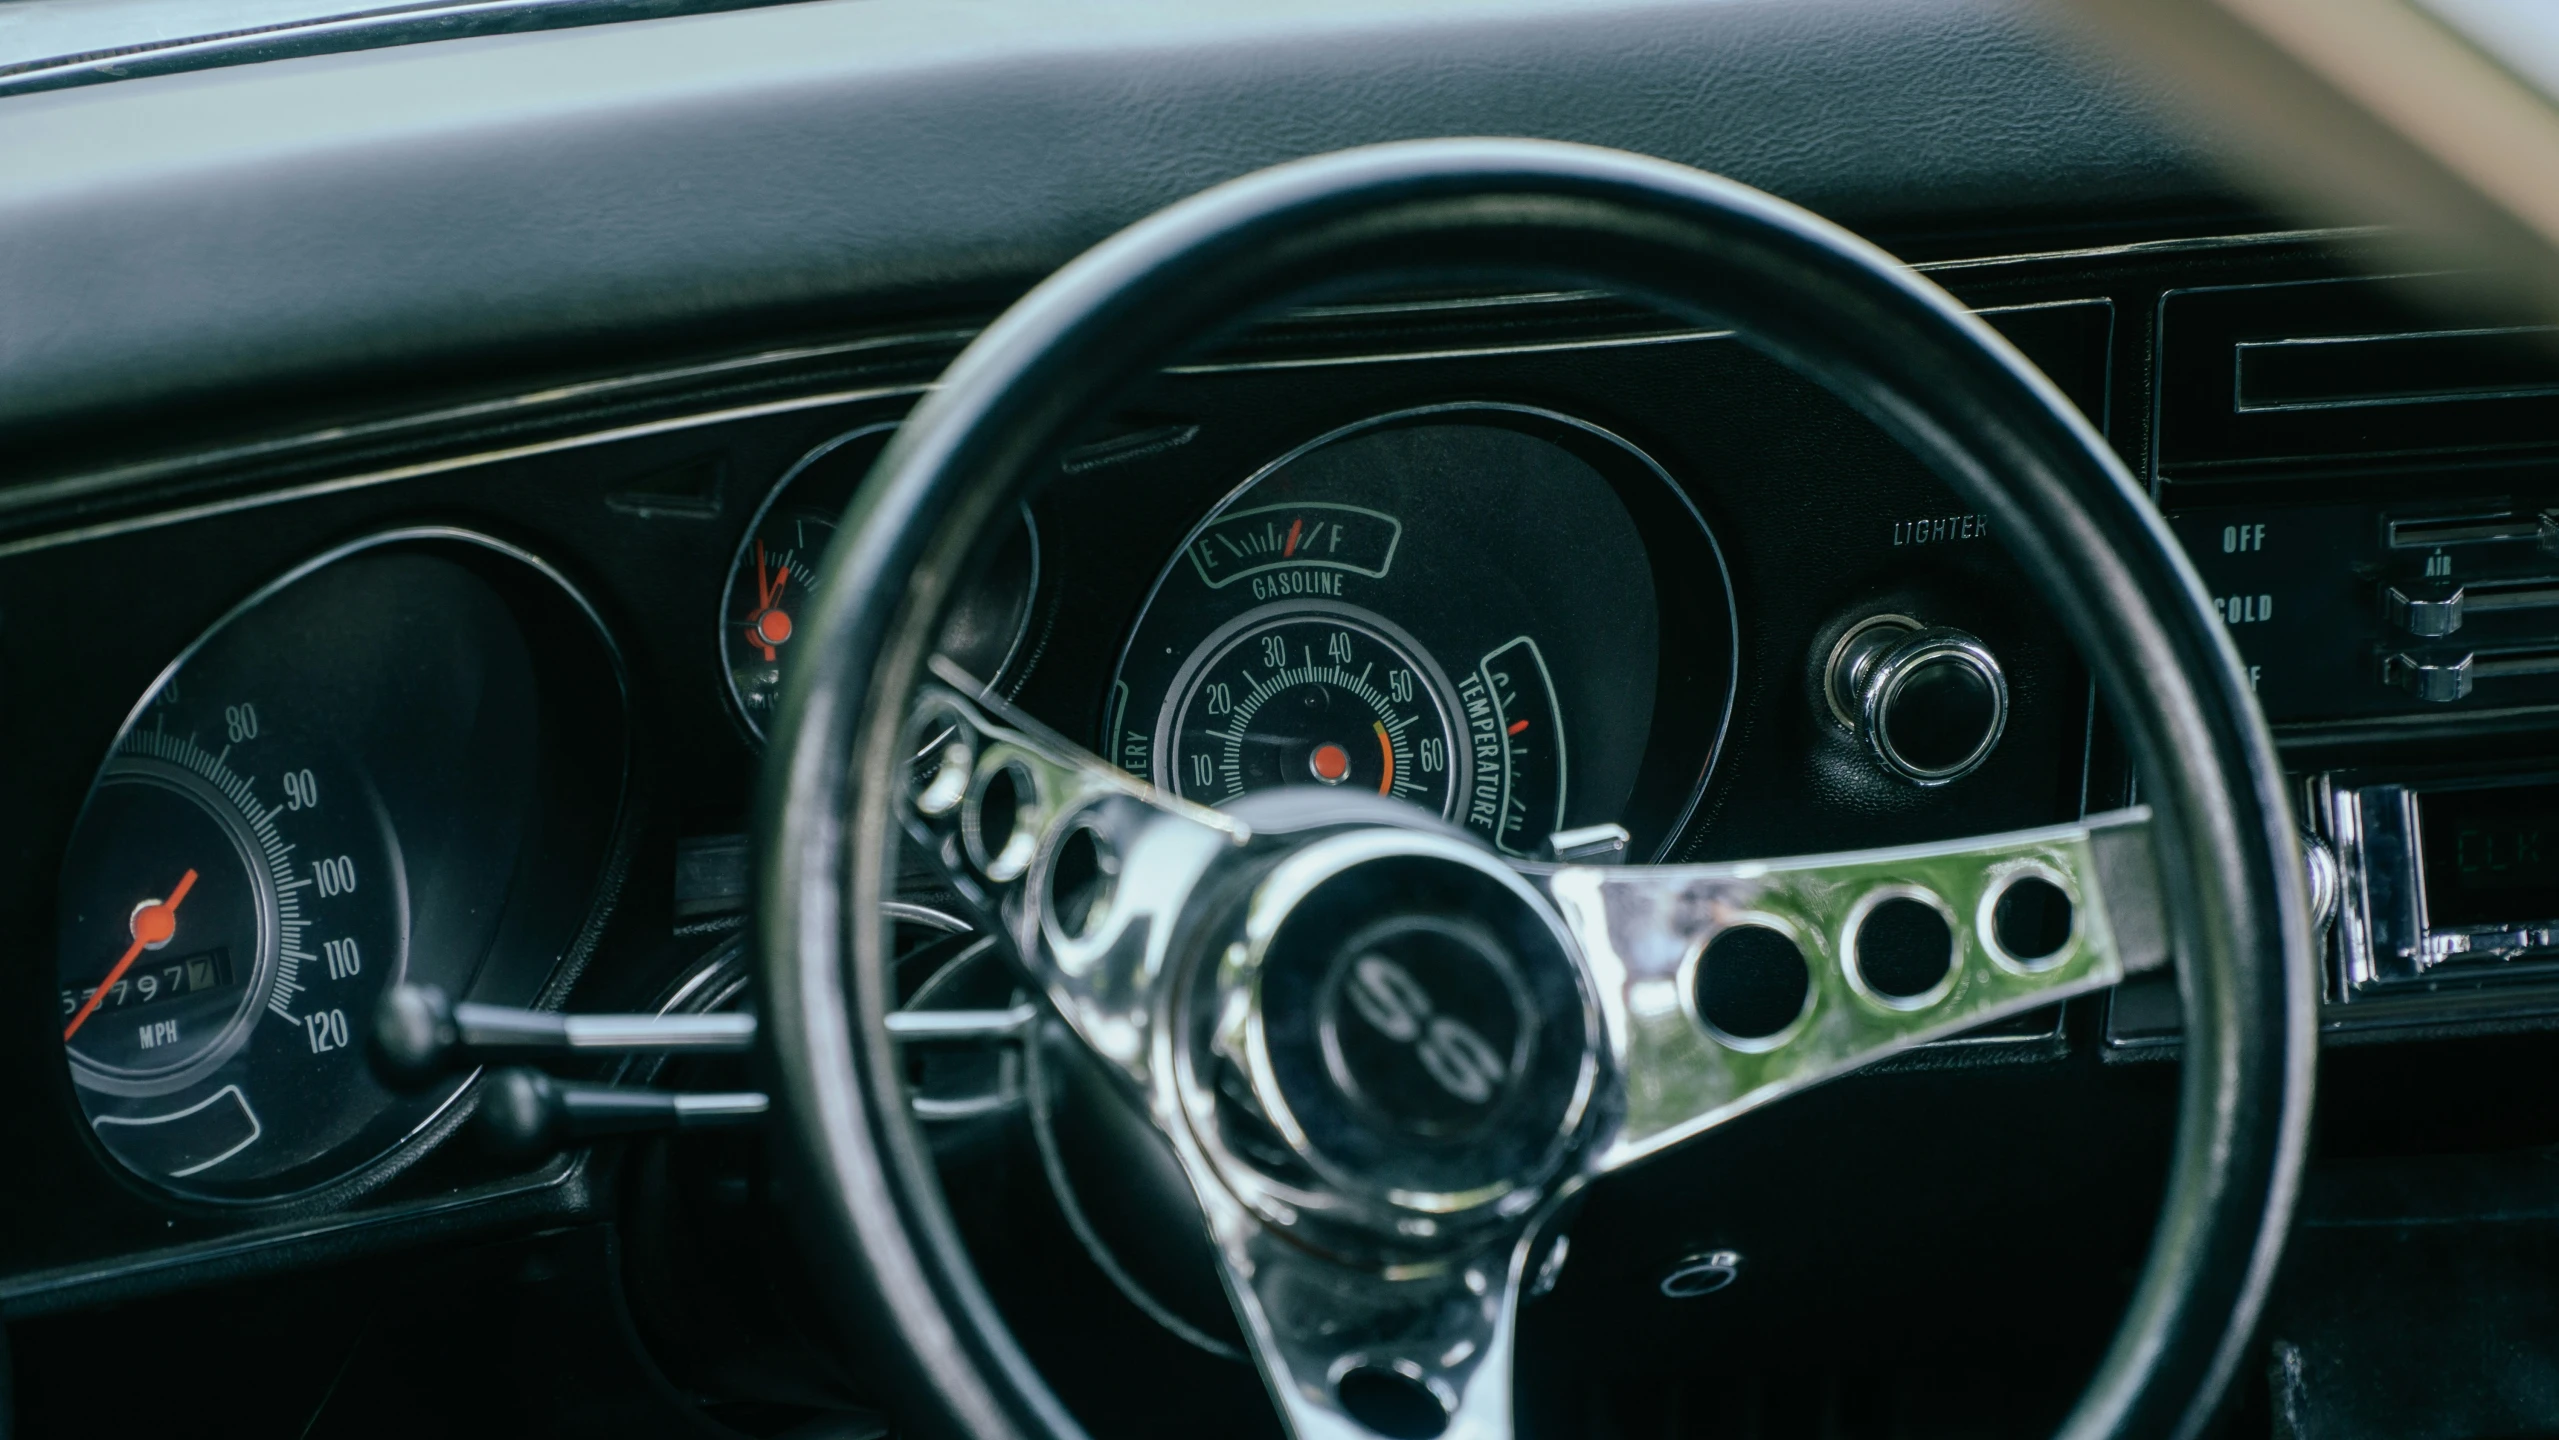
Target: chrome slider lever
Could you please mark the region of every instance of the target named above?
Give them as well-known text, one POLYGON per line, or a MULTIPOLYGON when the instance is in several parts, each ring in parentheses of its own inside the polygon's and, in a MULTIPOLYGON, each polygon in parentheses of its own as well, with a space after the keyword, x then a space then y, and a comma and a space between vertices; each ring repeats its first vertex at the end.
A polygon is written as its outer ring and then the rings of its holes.
POLYGON ((768 1096, 757 1092, 687 1093, 564 1082, 529 1067, 511 1066, 493 1072, 484 1090, 476 1122, 487 1142, 504 1154, 534 1156, 619 1134, 726 1127, 759 1123, 769 1108, 768 1096))
MULTIPOLYGON (((739 1053, 752 1048, 758 1027, 754 1015, 737 1013, 569 1015, 453 1001, 438 988, 403 984, 386 991, 375 1011, 369 1052, 385 1083, 400 1089, 422 1089, 438 1079, 492 1063, 642 1055, 739 1053)), ((476 1124, 491 1147, 506 1155, 532 1156, 619 1134, 757 1124, 770 1108, 768 1096, 756 1092, 688 1093, 563 1081, 522 1063, 494 1070, 483 1088, 476 1124)))
POLYGON ((398 1088, 419 1089, 439 1078, 490 1063, 624 1055, 740 1053, 753 1047, 758 1023, 752 1013, 571 1015, 453 1001, 436 987, 403 984, 386 991, 375 1012, 371 1051, 384 1080, 398 1088))

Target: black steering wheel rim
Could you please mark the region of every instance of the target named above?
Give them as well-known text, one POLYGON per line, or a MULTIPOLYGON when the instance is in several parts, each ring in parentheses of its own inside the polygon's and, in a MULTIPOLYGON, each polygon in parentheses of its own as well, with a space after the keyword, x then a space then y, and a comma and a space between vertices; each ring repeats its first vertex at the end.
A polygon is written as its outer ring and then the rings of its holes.
POLYGON ((884 1017, 892 1005, 886 920, 898 843, 887 783, 907 761, 907 713, 938 617, 978 538, 1096 406, 1201 342, 1273 307, 1357 281, 1531 278, 1627 291, 1700 323, 1725 325, 1846 399, 1920 456, 1982 512, 2080 648, 2128 743, 2154 827, 2186 1018, 2177 1146, 2150 1257, 2114 1344, 2064 1431, 2071 1436, 2192 1435, 2237 1365, 2278 1256, 2305 1151, 2315 1045, 2315 982, 2297 842, 2272 744, 2197 580, 2136 482, 2046 379, 1947 295, 1862 241, 1782 201, 1699 171, 1617 152, 1544 141, 1430 141, 1373 147, 1276 167, 1189 199, 1105 242, 1026 295, 956 361, 877 464, 842 524, 763 780, 758 940, 780 1125, 810 1259, 852 1326, 880 1349, 909 1420, 964 1435, 1050 1440, 1082 1433, 1011 1337, 972 1269, 904 1100, 884 1017))

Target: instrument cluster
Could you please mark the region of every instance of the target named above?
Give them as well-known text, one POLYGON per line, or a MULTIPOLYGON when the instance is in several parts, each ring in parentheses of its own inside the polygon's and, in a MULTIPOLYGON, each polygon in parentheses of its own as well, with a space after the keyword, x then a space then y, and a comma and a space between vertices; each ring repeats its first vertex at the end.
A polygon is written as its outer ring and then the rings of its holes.
MULTIPOLYGON (((576 587, 531 551, 462 528, 422 527, 378 533, 310 558, 252 595, 177 655, 134 706, 89 790, 60 867, 54 962, 63 1054, 97 1152, 143 1185, 189 1201, 267 1203, 324 1188, 398 1153, 466 1090, 460 1079, 414 1094, 384 1087, 364 1056, 375 1004, 392 984, 430 984, 456 998, 519 1006, 557 995, 562 958, 601 897, 629 766, 628 684, 610 627, 576 587)), ((1732 711, 1738 644, 1731 581, 1715 537, 1669 472, 1622 437, 1560 413, 1511 403, 1411 407, 1312 437, 1236 481, 1207 475, 1189 531, 1156 568, 1107 674, 1050 676, 1048 691, 1100 697, 1095 749, 1172 791, 1215 806, 1276 784, 1356 788, 1416 805, 1511 856, 1539 856, 1559 831, 1592 831, 1639 857, 1665 851, 1696 805, 1732 711)), ((762 495, 729 557, 716 620, 717 675, 743 738, 761 744, 789 679, 798 610, 822 583, 838 520, 894 428, 876 421, 823 440, 762 495)), ((1090 625, 1092 604, 1043 565, 1040 501, 1026 507, 948 617, 942 653, 1000 697, 1018 692, 1046 651, 1035 629, 1090 625)))
POLYGON ((1158 575, 1115 667, 1102 750, 1125 769, 1211 806, 1278 784, 1363 789, 1431 811, 1509 856, 1535 856, 1557 832, 1618 824, 1642 859, 1665 849, 1693 808, 1730 716, 1737 645, 1730 581, 1713 535, 1670 475, 1633 445, 1591 424, 1521 405, 1451 403, 1365 420, 1310 441, 1245 480, 1193 528, 1158 575))
MULTIPOLYGON (((0 1288, 77 1289, 217 1251, 284 1265, 320 1234, 395 1237, 422 1226, 575 1224, 604 1213, 585 1150, 505 1154, 472 1119, 497 1089, 455 1073, 415 1090, 377 1076, 368 1036, 392 987, 434 987, 458 1004, 637 1013, 744 1003, 757 783, 859 489, 948 352, 861 381, 777 372, 770 401, 710 411, 680 397, 650 423, 564 411, 547 439, 518 416, 473 444, 422 417, 414 443, 448 459, 295 458, 324 485, 248 477, 200 504, 145 503, 72 528, 0 540, 0 618, 92 595, 80 624, 0 627, 12 675, 70 677, 8 712, 23 762, 1 774, 21 854, 0 889, 36 938, 9 1007, 22 1105, 0 1109, 0 1141, 56 1187, 0 1195, 0 1288), (103 572, 152 578, 96 592, 103 572)), ((973 560, 941 625, 939 668, 1165 790, 1214 807, 1281 785, 1386 796, 1510 858, 1656 861, 1923 841, 2075 814, 2087 754, 2086 687, 2048 615, 2004 601, 2014 576, 1976 524, 1911 541, 1909 517, 1956 513, 1943 483, 1840 402, 1751 349, 1704 335, 1398 361, 1220 362, 1166 372, 1096 418, 973 560), (2005 666, 2005 735, 1974 773, 1918 781, 1880 765, 1824 687, 1824 658, 1890 631, 1876 674, 1920 673, 1893 657, 1953 626, 2005 666)), ((1003 1007, 1012 987, 992 951, 922 879, 901 913, 900 1003, 1003 1007)), ((1023 1076, 929 1055, 918 1088, 944 1128, 1020 1109, 1023 1076)), ((2054 356, 2105 341, 2101 311, 2033 312, 2054 356)), ((579 1084, 637 1080, 600 1066, 579 1084)))

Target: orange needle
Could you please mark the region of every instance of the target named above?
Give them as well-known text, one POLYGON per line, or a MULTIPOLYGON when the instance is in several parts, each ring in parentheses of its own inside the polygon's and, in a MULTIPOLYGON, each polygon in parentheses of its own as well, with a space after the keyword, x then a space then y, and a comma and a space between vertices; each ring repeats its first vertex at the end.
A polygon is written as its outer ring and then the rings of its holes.
POLYGON ((1395 777, 1395 758, 1388 732, 1382 722, 1372 722, 1378 739, 1383 757, 1384 766, 1378 793, 1382 796, 1390 794, 1395 777))
POLYGON ((198 871, 188 869, 166 900, 145 907, 135 914, 132 924, 134 935, 132 943, 65 1028, 63 1039, 68 1042, 97 1008, 108 991, 125 973, 144 950, 167 942, 175 934, 177 909, 198 878, 198 871))
POLYGON ((759 610, 750 619, 748 627, 751 639, 759 646, 766 661, 771 662, 777 658, 776 646, 787 641, 792 631, 790 615, 779 607, 778 601, 791 573, 789 566, 784 566, 773 575, 762 597, 759 610))

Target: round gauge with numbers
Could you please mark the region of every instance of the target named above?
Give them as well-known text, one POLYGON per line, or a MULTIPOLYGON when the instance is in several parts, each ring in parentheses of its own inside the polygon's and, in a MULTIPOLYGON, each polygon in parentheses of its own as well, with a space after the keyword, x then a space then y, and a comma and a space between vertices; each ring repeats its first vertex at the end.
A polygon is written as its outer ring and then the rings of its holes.
POLYGON ((77 1092, 101 1148, 132 1173, 168 1189, 212 1200, 265 1200, 327 1183, 398 1145, 450 1103, 457 1085, 423 1096, 394 1096, 373 1079, 363 1041, 382 989, 405 978, 440 985, 455 995, 532 1000, 583 919, 619 801, 622 718, 618 668, 583 605, 530 557, 458 531, 414 531, 361 543, 301 568, 225 618, 164 674, 116 739, 64 851, 54 952, 61 1033, 77 1092), (585 819, 560 812, 562 803, 602 806, 585 819))
POLYGON ((1166 760, 1174 788, 1187 799, 1219 805, 1257 789, 1296 783, 1361 790, 1411 803, 1446 816, 1467 786, 1467 753, 1452 743, 1448 681, 1420 644, 1380 616, 1335 603, 1282 601, 1240 615, 1195 652, 1194 663, 1166 696, 1173 713, 1158 726, 1173 739, 1166 760))
MULTIPOLYGON (((358 770, 327 739, 294 725, 296 717, 244 699, 209 717, 184 702, 184 687, 171 686, 155 699, 147 725, 130 732, 99 781, 63 872, 66 909, 57 941, 64 1040, 81 1080, 98 1091, 135 1098, 182 1091, 255 1043, 316 1060, 348 1050, 382 983, 399 973, 408 926, 396 848, 358 770)), ((170 1130, 129 1127, 117 1116, 101 1132, 119 1146, 139 1149, 170 1130)), ((219 1156, 169 1156, 172 1174, 219 1156)), ((230 1129, 244 1138, 251 1126, 244 1110, 230 1129)), ((236 1103, 226 1090, 213 1103, 236 1103)))
POLYGON ((1533 856, 1557 830, 1621 823, 1639 854, 1661 854, 1693 811, 1731 710, 1738 649, 1729 582, 1712 533, 1669 473, 1625 441, 1582 421, 1525 406, 1483 403, 1433 406, 1348 425, 1285 454, 1229 494, 1193 529, 1158 577, 1124 649, 1105 719, 1104 754, 1190 799, 1216 806, 1276 785, 1360 789, 1407 802, 1465 828, 1505 854, 1533 856))

